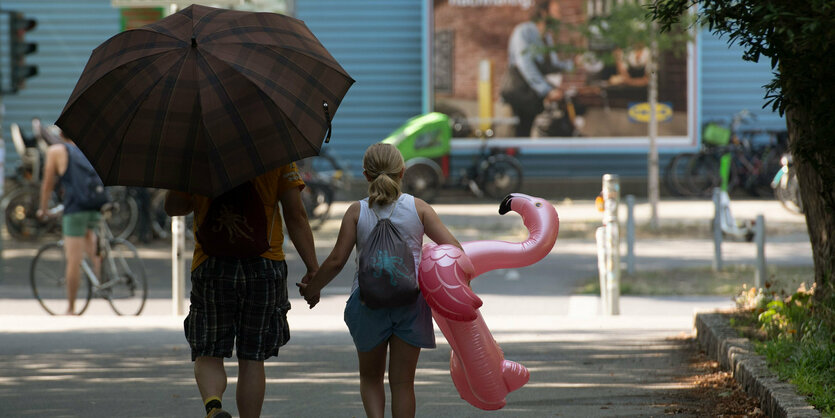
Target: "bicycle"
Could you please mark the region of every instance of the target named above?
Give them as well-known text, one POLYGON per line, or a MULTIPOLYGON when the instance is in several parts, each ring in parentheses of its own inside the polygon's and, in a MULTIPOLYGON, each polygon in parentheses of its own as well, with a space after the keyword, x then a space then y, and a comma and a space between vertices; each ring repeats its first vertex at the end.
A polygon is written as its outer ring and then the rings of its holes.
POLYGON ((515 157, 516 149, 490 147, 487 139, 493 135, 492 129, 482 130, 478 129, 474 132, 481 140, 479 151, 474 157, 470 165, 460 170, 458 177, 453 180, 450 168, 451 141, 453 128, 447 115, 438 112, 434 112, 412 118, 382 141, 396 146, 401 152, 405 161, 405 172, 403 178, 403 191, 431 203, 443 187, 465 187, 478 197, 486 195, 495 199, 501 199, 509 193, 520 189, 523 177, 522 166, 515 157))
POLYGON ((112 206, 112 212, 108 220, 109 227, 116 238, 126 239, 132 235, 137 227, 139 216, 139 206, 134 195, 130 191, 126 186, 111 186, 107 188, 112 206))
MULTIPOLYGON (((101 257, 100 275, 96 273, 90 260, 86 257, 82 260, 81 269, 82 274, 76 300, 77 314, 81 315, 86 311, 93 296, 104 298, 117 315, 140 315, 146 303, 148 289, 145 269, 136 249, 131 243, 123 239, 114 237, 105 219, 111 215, 111 205, 107 204, 102 210, 103 216, 96 229, 96 255, 101 257)), ((32 261, 30 269, 30 282, 34 297, 50 315, 55 315, 64 311, 67 301, 65 270, 66 266, 63 239, 41 247, 32 261)))
MULTIPOLYGON (((60 232, 60 222, 40 222, 35 215, 39 205, 43 161, 47 144, 43 139, 39 139, 37 133, 33 138, 24 135, 19 125, 12 123, 10 129, 13 145, 20 158, 21 162, 10 180, 0 203, 8 232, 13 237, 20 240, 34 240, 46 233, 55 234, 60 232)), ((49 201, 51 210, 60 204, 60 200, 55 193, 49 201)))
POLYGON ((50 216, 46 222, 37 219, 36 212, 39 206, 40 192, 40 186, 32 184, 26 184, 17 188, 5 196, 0 204, 2 208, 7 231, 13 237, 19 240, 34 241, 45 235, 60 235, 61 228, 60 215, 63 210, 63 206, 55 193, 49 201, 49 212, 50 216))
POLYGON ((786 209, 797 214, 803 214, 803 205, 800 197, 799 186, 795 170, 793 168, 793 163, 791 153, 785 153, 781 158, 782 167, 775 175, 771 183, 775 196, 786 209))
POLYGON ((672 157, 665 170, 665 184, 673 195, 705 197, 712 193, 713 188, 718 187, 729 192, 736 187, 741 187, 753 196, 762 196, 770 192, 767 187, 778 167, 779 155, 786 148, 785 131, 771 131, 751 129, 745 130, 740 129, 740 125, 746 120, 754 118, 746 109, 734 115, 729 129, 716 123, 707 123, 703 130, 703 149, 694 153, 682 153, 672 157), (767 144, 755 146, 755 141, 767 136, 767 144))
POLYGON ((301 196, 310 223, 311 229, 315 230, 322 226, 329 216, 329 211, 337 190, 349 190, 351 183, 351 175, 348 166, 342 161, 328 148, 322 148, 320 155, 302 160, 298 164, 301 177, 305 183, 305 187, 302 191, 301 196))
MULTIPOLYGON (((171 217, 165 211, 164 206, 166 191, 165 189, 154 189, 151 191, 150 206, 150 221, 152 232, 158 239, 168 240, 171 235, 171 217)), ((185 236, 187 240, 193 240, 193 225, 194 213, 190 212, 185 218, 184 222, 185 226, 185 236)))

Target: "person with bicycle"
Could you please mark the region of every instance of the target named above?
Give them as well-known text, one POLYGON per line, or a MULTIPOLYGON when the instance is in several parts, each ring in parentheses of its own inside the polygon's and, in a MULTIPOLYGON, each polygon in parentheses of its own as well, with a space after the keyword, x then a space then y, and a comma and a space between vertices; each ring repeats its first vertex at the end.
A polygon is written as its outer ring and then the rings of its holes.
POLYGON ((247 190, 251 199, 234 199, 240 202, 258 200, 257 207, 267 217, 262 221, 247 221, 260 215, 249 212, 251 216, 233 216, 233 225, 224 224, 223 232, 232 230, 255 236, 264 231, 265 252, 258 249, 254 256, 230 255, 236 248, 228 248, 222 255, 213 249, 233 242, 237 248, 244 241, 241 235, 230 236, 226 242, 214 244, 205 229, 214 229, 204 223, 213 219, 213 201, 226 202, 225 193, 213 199, 203 196, 170 190, 166 192, 165 211, 171 216, 182 216, 194 212, 194 228, 195 244, 191 274, 192 287, 189 312, 185 322, 185 335, 191 349, 195 377, 208 417, 217 418, 232 417, 222 407, 221 399, 226 388, 227 380, 223 360, 231 356, 235 347, 239 367, 236 400, 241 418, 260 416, 266 388, 264 360, 278 355, 279 348, 287 343, 290 337, 286 314, 290 307, 287 290, 287 267, 282 247, 284 236, 281 219, 277 219, 280 207, 288 234, 307 270, 306 281, 320 268, 316 258, 313 236, 300 193, 304 183, 295 164, 289 164, 266 173, 230 191, 247 190))
POLYGON ((554 32, 562 18, 560 0, 537 0, 531 10, 530 20, 520 23, 513 29, 508 44, 508 70, 501 93, 503 100, 508 104, 519 121, 514 131, 517 137, 530 137, 534 118, 543 111, 546 103, 558 102, 565 97, 565 91, 561 86, 555 85, 547 78, 548 74, 571 71, 579 59, 578 55, 571 59, 561 59, 555 50, 557 33, 554 32))
POLYGON ((65 274, 68 304, 66 315, 75 315, 76 295, 80 286, 81 274, 81 263, 85 252, 92 262, 95 273, 100 272, 101 259, 95 252, 96 245, 93 231, 99 222, 101 208, 107 201, 107 196, 101 181, 91 164, 74 142, 59 133, 63 142, 49 146, 46 157, 43 180, 40 191, 39 208, 36 213, 38 219, 45 220, 49 218, 48 205, 56 186, 59 182, 63 190, 63 202, 62 229, 66 262, 65 274))

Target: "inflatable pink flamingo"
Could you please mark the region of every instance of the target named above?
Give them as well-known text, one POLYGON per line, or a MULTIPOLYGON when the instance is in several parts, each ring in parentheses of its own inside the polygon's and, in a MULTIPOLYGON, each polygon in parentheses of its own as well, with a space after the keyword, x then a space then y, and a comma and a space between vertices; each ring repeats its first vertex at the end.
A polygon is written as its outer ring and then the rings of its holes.
POLYGON ((419 281, 422 293, 432 309, 433 317, 451 346, 450 370, 453 382, 461 397, 472 405, 485 410, 501 409, 506 403, 505 398, 508 393, 521 387, 529 380, 530 375, 527 369, 520 364, 505 359, 502 351, 493 338, 478 309, 483 303, 469 287, 469 280, 493 269, 521 267, 535 263, 545 257, 553 247, 558 236, 559 220, 555 208, 545 200, 522 194, 510 194, 500 205, 499 214, 504 214, 511 210, 520 214, 529 233, 528 239, 520 243, 497 241, 474 241, 462 243, 464 251, 452 245, 424 244, 419 271, 419 281))

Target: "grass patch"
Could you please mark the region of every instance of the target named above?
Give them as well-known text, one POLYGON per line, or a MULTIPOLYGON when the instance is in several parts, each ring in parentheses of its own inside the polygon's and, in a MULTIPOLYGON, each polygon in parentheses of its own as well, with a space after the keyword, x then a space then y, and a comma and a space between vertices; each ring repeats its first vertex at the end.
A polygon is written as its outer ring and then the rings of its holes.
MULTIPOLYGON (((755 269, 752 265, 733 265, 725 267, 722 272, 715 272, 709 267, 696 267, 665 270, 638 272, 631 276, 625 274, 621 275, 620 295, 649 295, 653 296, 672 295, 719 295, 734 296, 744 285, 750 288, 754 283, 755 269)), ((814 279, 813 267, 799 267, 770 265, 766 270, 771 289, 777 292, 791 293, 802 283, 810 284, 814 279)), ((584 279, 574 293, 580 294, 600 294, 599 276, 584 279)))
POLYGON ((765 356, 768 365, 781 379, 793 383, 800 394, 806 395, 809 402, 826 417, 835 417, 835 293, 831 289, 827 298, 815 302, 812 290, 806 290, 803 286, 793 294, 785 296, 779 292, 751 289, 743 291, 737 299, 740 309, 732 318, 731 325, 743 335, 751 339, 758 354, 765 356))

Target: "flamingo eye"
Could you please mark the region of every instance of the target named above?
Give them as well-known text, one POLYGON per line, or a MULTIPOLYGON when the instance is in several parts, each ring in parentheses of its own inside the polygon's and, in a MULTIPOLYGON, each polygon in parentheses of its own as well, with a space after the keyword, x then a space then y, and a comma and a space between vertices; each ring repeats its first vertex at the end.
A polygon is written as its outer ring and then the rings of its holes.
POLYGON ((542 203, 540 202, 538 202, 536 203, 535 204, 536 207, 541 207, 542 205, 542 203))

